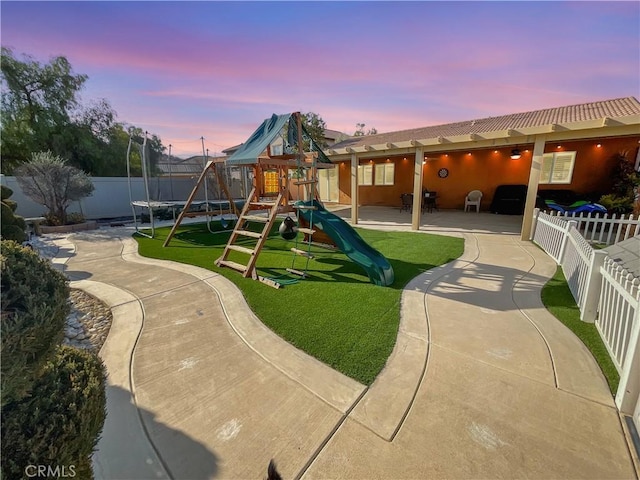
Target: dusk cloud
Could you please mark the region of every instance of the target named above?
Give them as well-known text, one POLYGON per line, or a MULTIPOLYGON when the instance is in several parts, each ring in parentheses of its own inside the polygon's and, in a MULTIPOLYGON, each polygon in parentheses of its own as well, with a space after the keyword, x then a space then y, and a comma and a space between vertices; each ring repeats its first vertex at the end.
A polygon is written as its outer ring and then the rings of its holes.
POLYGON ((380 132, 640 94, 640 5, 636 2, 2 2, 2 45, 45 62, 52 56, 66 55, 76 72, 90 75, 82 98, 107 98, 122 120, 158 134, 175 154, 198 154, 198 138, 205 136, 213 152, 243 142, 263 119, 274 113, 314 111, 322 116, 329 128, 352 133, 360 121, 380 132))

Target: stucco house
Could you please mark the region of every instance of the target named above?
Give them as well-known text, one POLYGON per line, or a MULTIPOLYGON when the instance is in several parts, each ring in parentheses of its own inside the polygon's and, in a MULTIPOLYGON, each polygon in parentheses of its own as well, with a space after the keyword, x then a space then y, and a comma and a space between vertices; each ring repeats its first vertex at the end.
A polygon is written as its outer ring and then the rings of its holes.
POLYGON ((527 186, 523 234, 527 236, 538 189, 568 189, 580 194, 596 195, 607 192, 611 186, 610 174, 614 166, 616 153, 623 152, 635 159, 638 168, 640 141, 640 102, 634 97, 613 99, 405 130, 350 138, 330 146, 326 151, 331 160, 337 164, 337 169, 322 172, 320 183, 323 200, 351 205, 353 222, 357 223, 358 205, 400 206, 400 196, 404 193, 414 193, 412 227, 417 230, 420 223, 420 205, 423 188, 437 192, 439 209, 462 209, 467 192, 478 189, 483 192, 481 210, 487 210, 499 185, 523 185, 527 186))

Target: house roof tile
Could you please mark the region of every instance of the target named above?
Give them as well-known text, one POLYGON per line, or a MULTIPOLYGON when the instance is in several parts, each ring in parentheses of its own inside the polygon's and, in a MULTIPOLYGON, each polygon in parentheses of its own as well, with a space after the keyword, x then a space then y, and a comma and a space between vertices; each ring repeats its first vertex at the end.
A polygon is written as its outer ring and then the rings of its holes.
POLYGON ((634 97, 621 98, 553 108, 512 114, 438 125, 350 138, 331 146, 335 150, 340 148, 407 141, 417 139, 424 139, 501 131, 511 129, 515 129, 602 119, 606 117, 620 117, 636 115, 640 114, 640 102, 634 97))

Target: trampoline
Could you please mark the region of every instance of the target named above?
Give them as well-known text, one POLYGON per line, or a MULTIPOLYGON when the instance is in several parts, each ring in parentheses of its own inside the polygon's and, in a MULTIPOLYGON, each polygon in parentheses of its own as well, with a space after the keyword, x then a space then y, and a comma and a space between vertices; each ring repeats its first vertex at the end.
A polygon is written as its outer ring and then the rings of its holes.
POLYGON ((148 158, 147 149, 147 140, 146 133, 142 144, 137 143, 130 137, 127 152, 127 172, 128 176, 130 204, 132 209, 135 231, 140 235, 151 238, 155 236, 155 222, 159 212, 170 211, 174 226, 184 218, 206 217, 207 228, 212 234, 226 231, 224 225, 229 225, 235 223, 238 211, 244 206, 245 199, 232 199, 229 195, 229 200, 221 199, 210 199, 207 184, 202 179, 213 162, 206 160, 204 153, 204 138, 203 140, 203 157, 206 163, 199 182, 204 184, 204 200, 196 200, 191 197, 187 200, 154 200, 150 199, 149 180, 149 173, 151 169, 148 158), (140 149, 141 167, 146 200, 133 200, 131 181, 131 149, 134 144, 140 149), (142 213, 145 209, 148 213, 150 226, 150 233, 141 230, 139 226, 142 221, 142 213), (211 221, 215 221, 217 216, 224 228, 216 231, 211 229, 211 221), (180 216, 175 216, 178 211, 180 216), (138 218, 140 212, 140 223, 138 218))

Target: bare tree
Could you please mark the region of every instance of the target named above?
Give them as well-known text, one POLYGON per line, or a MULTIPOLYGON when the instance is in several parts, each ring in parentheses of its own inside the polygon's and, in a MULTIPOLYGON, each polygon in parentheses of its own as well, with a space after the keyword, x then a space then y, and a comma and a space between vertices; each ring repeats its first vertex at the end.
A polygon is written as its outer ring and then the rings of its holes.
POLYGON ((61 224, 66 224, 66 210, 72 202, 91 195, 94 190, 94 186, 90 178, 85 172, 67 164, 65 160, 48 151, 33 153, 30 161, 18 167, 15 171, 15 175, 20 186, 25 195, 49 209, 49 216, 61 224))

